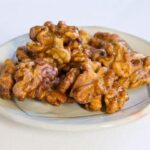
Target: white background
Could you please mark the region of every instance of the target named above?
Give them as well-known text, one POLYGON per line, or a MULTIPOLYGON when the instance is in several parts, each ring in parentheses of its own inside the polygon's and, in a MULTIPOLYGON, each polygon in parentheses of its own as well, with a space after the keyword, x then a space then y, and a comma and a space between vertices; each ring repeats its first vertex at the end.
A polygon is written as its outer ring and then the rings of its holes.
MULTIPOLYGON (((25 33, 28 32, 30 27, 34 25, 41 24, 46 20, 50 20, 56 23, 59 20, 65 20, 68 24, 79 25, 97 25, 109 27, 113 28, 130 33, 134 34, 143 38, 150 41, 150 0, 81 0, 39 0, 41 1, 35 0, 0 0, 0 44, 12 38, 25 33)), ((150 150, 150 115, 140 120, 130 124, 118 127, 100 130, 96 130, 79 132, 66 132, 46 131, 29 128, 18 125, 14 125, 8 120, 4 118, 0 118, 0 150, 60 150, 85 150, 98 150, 96 149, 104 150, 150 150)))

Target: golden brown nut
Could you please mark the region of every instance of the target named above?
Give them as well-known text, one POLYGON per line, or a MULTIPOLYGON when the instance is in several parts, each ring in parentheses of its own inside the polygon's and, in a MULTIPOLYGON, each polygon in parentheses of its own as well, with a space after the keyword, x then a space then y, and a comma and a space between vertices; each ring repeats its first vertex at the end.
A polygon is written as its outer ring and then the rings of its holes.
POLYGON ((70 39, 74 40, 79 38, 79 34, 76 30, 75 32, 67 31, 65 34, 65 36, 69 37, 70 39))
POLYGON ((91 101, 95 95, 96 93, 95 94, 94 84, 88 84, 90 85, 85 85, 81 87, 77 88, 76 88, 72 91, 72 95, 75 100, 76 101, 81 104, 85 104, 91 102, 91 101))
POLYGON ((104 48, 104 47, 107 43, 101 39, 93 37, 92 37, 89 42, 89 45, 97 49, 99 49, 104 48))
POLYGON ((87 60, 88 58, 86 54, 80 49, 74 49, 71 53, 71 61, 74 62, 83 62, 87 60))
POLYGON ((148 76, 147 72, 142 69, 141 69, 139 70, 138 70, 131 74, 130 79, 130 88, 135 88, 144 84, 148 82, 150 80, 146 80, 149 79, 149 74, 148 76))
POLYGON ((83 44, 87 44, 88 43, 90 39, 90 35, 85 31, 84 30, 80 30, 79 33, 83 44))
POLYGON ((126 78, 130 76, 132 72, 132 65, 129 61, 128 63, 124 62, 113 62, 112 67, 112 68, 118 76, 126 78))
POLYGON ((67 99, 66 95, 61 93, 58 91, 52 91, 48 92, 46 99, 48 103, 52 104, 53 105, 57 106, 61 104, 66 102, 67 100, 67 99))
POLYGON ((14 75, 15 69, 15 65, 13 61, 9 59, 8 59, 4 62, 4 66, 1 68, 0 75, 0 97, 4 98, 5 99, 11 99, 12 97, 12 88, 14 84, 13 73, 14 75))
POLYGON ((18 60, 19 61, 23 61, 27 59, 30 59, 27 53, 27 48, 24 46, 20 47, 18 47, 16 52, 16 56, 18 60))
POLYGON ((32 27, 30 31, 30 35, 29 33, 31 39, 36 42, 38 42, 42 44, 43 45, 47 45, 51 46, 53 44, 53 40, 54 36, 49 30, 50 29, 46 26, 34 26, 36 27, 32 27))
POLYGON ((0 75, 1 73, 1 72, 4 66, 2 66, 4 65, 0 63, 0 75))
POLYGON ((120 77, 117 81, 119 84, 119 86, 120 84, 123 88, 128 89, 130 84, 130 79, 128 78, 124 78, 120 77))
POLYGON ((71 69, 70 69, 68 73, 67 73, 65 78, 60 82, 58 89, 61 93, 65 93, 73 84, 75 81, 75 80, 79 74, 80 72, 78 68, 73 68, 71 69))
POLYGON ((35 26, 31 28, 29 34, 30 38, 34 41, 37 41, 37 36, 40 31, 41 33, 42 27, 43 26, 35 26))
POLYGON ((57 29, 55 28, 58 27, 51 22, 52 21, 48 21, 44 23, 44 26, 48 27, 50 32, 55 33, 57 29))
POLYGON ((27 45, 26 46, 28 50, 34 53, 39 52, 45 51, 46 49, 45 45, 40 44, 42 43, 32 41, 32 42, 27 43, 27 45))
POLYGON ((114 71, 110 69, 111 70, 108 70, 105 74, 103 78, 104 78, 104 83, 107 89, 111 88, 112 87, 114 82, 116 79, 116 75, 114 71))
POLYGON ((112 34, 107 32, 99 32, 95 33, 93 37, 99 39, 103 40, 104 41, 110 43, 114 43, 112 44, 117 43, 118 43, 123 45, 128 48, 128 44, 123 40, 119 37, 120 36, 116 34, 112 34))
POLYGON ((67 46, 66 47, 72 51, 72 50, 77 49, 81 49, 82 47, 81 41, 79 40, 73 40, 69 42, 69 45, 67 44, 66 43, 65 41, 64 46, 67 45, 67 46))
POLYGON ((112 69, 108 69, 107 67, 101 67, 97 73, 97 74, 99 78, 98 82, 96 83, 98 83, 97 90, 98 90, 102 93, 100 94, 105 94, 109 93, 109 92, 111 89, 115 81, 117 80, 118 76, 117 77, 115 73, 112 69))
POLYGON ((40 32, 38 33, 36 39, 37 37, 37 41, 43 45, 50 47, 52 47, 54 40, 54 34, 50 32, 49 33, 49 28, 44 26, 40 32))
POLYGON ((128 99, 128 95, 126 90, 119 86, 114 84, 114 85, 111 91, 110 90, 106 96, 105 94, 104 102, 105 100, 106 108, 106 112, 109 113, 113 113, 119 110, 123 107, 125 103, 128 99))
POLYGON ((114 61, 118 62, 122 61, 120 62, 124 61, 122 62, 127 62, 128 61, 130 56, 128 55, 129 53, 128 49, 122 45, 117 43, 114 45, 113 46, 114 53, 115 57, 115 60, 114 61))
POLYGON ((74 98, 78 103, 83 104, 90 102, 93 97, 95 97, 96 94, 97 96, 97 91, 99 94, 99 91, 97 89, 97 82, 98 78, 97 74, 91 71, 85 71, 84 73, 79 75, 75 82, 70 94, 70 96, 74 98))
POLYGON ((56 60, 58 60, 56 61, 60 64, 67 63, 70 61, 71 57, 70 51, 65 49, 64 48, 63 43, 63 39, 59 38, 55 38, 54 41, 55 44, 54 47, 48 50, 47 51, 46 53, 51 57, 56 60))
POLYGON ((150 69, 150 57, 148 56, 149 57, 145 57, 143 61, 144 69, 149 71, 150 69))
POLYGON ((23 100, 31 91, 35 90, 41 85, 47 89, 48 88, 50 88, 50 84, 52 80, 56 77, 57 73, 58 73, 57 68, 56 68, 45 62, 41 60, 40 62, 36 61, 36 62, 31 61, 27 62, 23 62, 21 63, 17 66, 17 70, 15 74, 15 80, 17 81, 13 88, 13 92, 16 97, 21 100, 23 100))
POLYGON ((85 103, 85 107, 87 110, 96 111, 100 111, 102 107, 102 103, 101 100, 102 96, 100 96, 102 95, 98 96, 92 99, 91 102, 90 102, 86 104, 85 103))
POLYGON ((50 32, 48 27, 46 26, 36 26, 32 28, 31 27, 30 33, 30 37, 33 41, 30 42, 26 45, 28 50, 34 53, 43 51, 48 50, 46 49, 53 46, 54 38, 54 34, 50 32))
POLYGON ((0 76, 0 97, 4 98, 5 99, 11 99, 12 95, 11 96, 11 92, 14 82, 11 75, 7 73, 3 74, 0 76))
POLYGON ((103 57, 103 58, 107 56, 106 50, 104 49, 99 49, 91 48, 91 53, 92 51, 91 58, 92 60, 97 61, 99 60, 99 58, 103 57))

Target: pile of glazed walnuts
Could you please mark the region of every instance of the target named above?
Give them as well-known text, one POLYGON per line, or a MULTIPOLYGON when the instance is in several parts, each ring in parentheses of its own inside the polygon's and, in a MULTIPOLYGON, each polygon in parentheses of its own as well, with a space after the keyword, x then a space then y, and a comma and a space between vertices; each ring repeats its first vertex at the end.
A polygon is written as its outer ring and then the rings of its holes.
POLYGON ((16 51, 17 62, 9 59, 0 65, 0 97, 4 99, 13 99, 14 96, 19 100, 24 100, 25 98, 29 98, 47 102, 56 106, 65 103, 75 102, 81 105, 88 110, 97 111, 105 110, 108 113, 112 113, 121 109, 129 98, 127 91, 130 88, 135 88, 144 84, 150 84, 150 57, 147 57, 134 51, 129 48, 128 44, 117 35, 108 33, 100 32, 95 33, 93 36, 75 26, 69 26, 60 20, 57 25, 56 25, 51 22, 47 22, 42 26, 36 26, 31 28, 29 34, 31 41, 24 46, 18 48, 16 51))

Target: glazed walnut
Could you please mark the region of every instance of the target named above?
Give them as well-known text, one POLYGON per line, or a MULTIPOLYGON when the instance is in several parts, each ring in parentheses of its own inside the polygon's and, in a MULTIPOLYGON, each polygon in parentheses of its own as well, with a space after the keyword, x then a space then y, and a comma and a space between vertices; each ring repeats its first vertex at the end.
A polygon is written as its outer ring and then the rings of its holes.
POLYGON ((64 94, 58 91, 52 91, 48 92, 48 93, 46 97, 47 102, 53 105, 57 106, 61 104, 66 102, 67 100, 67 96, 64 94))
POLYGON ((98 87, 99 85, 98 79, 98 75, 95 73, 91 71, 92 72, 88 71, 85 71, 85 72, 79 75, 75 82, 70 94, 70 96, 74 98, 77 102, 81 104, 85 104, 92 101, 92 100, 95 96, 99 95, 101 91, 100 91, 98 87))
POLYGON ((52 57, 54 59, 60 64, 68 63, 70 61, 71 57, 70 51, 66 49, 64 49, 63 43, 63 39, 59 38, 55 38, 54 41, 54 47, 48 50, 47 50, 46 54, 47 52, 48 56, 52 57))
POLYGON ((3 66, 1 66, 0 75, 0 97, 4 98, 5 99, 11 99, 12 97, 12 90, 14 83, 14 78, 13 76, 15 72, 15 64, 12 60, 8 59, 6 60, 5 61, 3 66))
POLYGON ((65 77, 60 83, 58 87, 58 90, 62 93, 66 93, 67 90, 72 86, 80 72, 78 68, 73 68, 69 70, 65 77))
POLYGON ((16 56, 18 61, 23 61, 30 60, 31 59, 29 55, 26 47, 24 46, 20 47, 18 47, 16 51, 16 56))
POLYGON ((96 97, 95 97, 90 101, 92 102, 90 102, 86 104, 85 103, 85 108, 92 111, 100 111, 102 107, 102 100, 101 102, 102 96, 100 95, 96 97))
MULTIPOLYGON (((37 62, 31 61, 27 62, 23 62, 18 65, 17 64, 17 69, 14 77, 15 77, 16 82, 13 88, 13 92, 16 97, 21 100, 22 100, 26 97, 28 97, 28 93, 35 90, 42 84, 44 87, 45 88, 49 88, 51 80, 52 81, 56 77, 58 72, 56 68, 45 62, 41 60, 39 61, 41 62, 35 61, 37 62)), ((36 97, 35 95, 34 97, 36 97)))
POLYGON ((125 103, 128 99, 128 95, 126 90, 117 83, 115 82, 110 91, 105 95, 104 100, 104 101, 106 105, 106 111, 107 113, 111 113, 115 112, 119 110, 123 107, 125 103))

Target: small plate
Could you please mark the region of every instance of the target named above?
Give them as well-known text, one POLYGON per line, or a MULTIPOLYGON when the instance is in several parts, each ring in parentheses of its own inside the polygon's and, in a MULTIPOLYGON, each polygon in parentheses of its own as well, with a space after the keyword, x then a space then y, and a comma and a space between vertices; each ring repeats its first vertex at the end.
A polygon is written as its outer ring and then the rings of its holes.
MULTIPOLYGON (((15 99, 11 101, 0 99, 0 116, 4 116, 10 119, 16 123, 20 123, 25 125, 47 129, 60 130, 78 130, 98 128, 109 127, 118 125, 133 121, 140 118, 144 116, 150 112, 150 90, 148 84, 143 86, 136 89, 129 90, 129 100, 126 104, 124 108, 118 112, 110 115, 102 112, 91 112, 83 109, 75 103, 71 104, 64 104, 60 106, 56 107, 46 103, 28 99, 22 102, 15 99)), ((100 27, 95 27, 80 27, 92 34, 99 31, 115 33, 119 34, 122 38, 126 40, 131 47, 135 50, 146 55, 150 55, 150 43, 142 39, 132 35, 111 29, 100 27)), ((15 54, 16 48, 19 46, 25 45, 25 43, 29 41, 28 34, 25 34, 14 39, 0 46, 0 62, 4 61, 7 58, 13 58, 15 54)))

